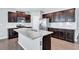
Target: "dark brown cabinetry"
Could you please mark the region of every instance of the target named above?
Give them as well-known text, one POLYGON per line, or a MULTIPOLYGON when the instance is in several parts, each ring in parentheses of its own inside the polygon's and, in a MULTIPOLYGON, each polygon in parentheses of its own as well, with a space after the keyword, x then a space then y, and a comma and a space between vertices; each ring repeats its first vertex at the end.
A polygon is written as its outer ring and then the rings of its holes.
POLYGON ((69 30, 71 31, 67 31, 66 35, 67 33, 67 37, 66 40, 72 42, 74 42, 74 30, 69 30))
POLYGON ((42 49, 45 50, 51 50, 51 35, 50 34, 43 37, 43 43, 42 41, 43 44, 42 49))
POLYGON ((53 32, 52 37, 60 39, 71 42, 74 42, 74 30, 64 29, 51 28, 48 28, 48 30, 53 32))
POLYGON ((71 21, 75 22, 75 9, 70 9, 65 11, 66 21, 71 22, 73 22, 71 21))
POLYGON ((31 22, 31 15, 26 15, 25 18, 26 19, 25 22, 31 22))
POLYGON ((17 14, 14 12, 8 12, 8 22, 16 22, 17 14))
POLYGON ((43 13, 42 18, 48 18, 47 15, 49 14, 44 14, 43 13))
POLYGON ((49 22, 75 22, 75 8, 72 8, 74 9, 70 9, 61 11, 51 13, 45 14, 42 15, 42 18, 49 18, 49 22))
POLYGON ((17 17, 25 17, 25 12, 16 11, 17 17))
POLYGON ((9 10, 8 15, 8 22, 23 22, 27 23, 31 22, 31 15, 25 14, 25 12, 20 12, 18 11, 14 12, 10 12, 9 10))
MULTIPOLYGON (((10 29, 8 29, 8 37, 9 39, 16 38, 18 37, 18 33, 16 31, 14 31, 15 28, 10 28, 10 29)), ((17 29, 17 28, 16 29, 17 29)))

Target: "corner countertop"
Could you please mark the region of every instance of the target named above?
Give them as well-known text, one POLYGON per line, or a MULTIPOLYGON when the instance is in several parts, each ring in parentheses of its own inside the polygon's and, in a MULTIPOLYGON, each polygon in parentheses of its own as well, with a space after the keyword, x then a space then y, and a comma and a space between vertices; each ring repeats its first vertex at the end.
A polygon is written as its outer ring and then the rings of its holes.
POLYGON ((34 39, 45 36, 46 35, 52 34, 53 32, 42 30, 38 30, 40 31, 33 30, 30 28, 21 28, 19 29, 14 29, 15 31, 19 33, 32 39, 34 39))

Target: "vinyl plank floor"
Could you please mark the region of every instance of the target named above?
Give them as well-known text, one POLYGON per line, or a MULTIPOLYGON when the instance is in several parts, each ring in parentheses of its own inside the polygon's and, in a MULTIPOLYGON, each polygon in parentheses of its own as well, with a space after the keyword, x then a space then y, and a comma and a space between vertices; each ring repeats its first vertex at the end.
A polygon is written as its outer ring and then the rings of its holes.
MULTIPOLYGON (((79 43, 72 43, 62 40, 54 38, 51 38, 51 50, 79 50, 79 43)), ((0 40, 0 50, 23 50, 23 49, 18 43, 18 39, 16 38, 12 39, 9 40, 9 39, 0 40)))
POLYGON ((0 40, 0 50, 23 50, 23 48, 19 45, 17 41, 19 39, 15 38, 13 39, 8 40, 10 39, 8 39, 0 40))
POLYGON ((54 38, 51 38, 51 50, 79 50, 79 44, 77 43, 72 43, 62 40, 54 38))

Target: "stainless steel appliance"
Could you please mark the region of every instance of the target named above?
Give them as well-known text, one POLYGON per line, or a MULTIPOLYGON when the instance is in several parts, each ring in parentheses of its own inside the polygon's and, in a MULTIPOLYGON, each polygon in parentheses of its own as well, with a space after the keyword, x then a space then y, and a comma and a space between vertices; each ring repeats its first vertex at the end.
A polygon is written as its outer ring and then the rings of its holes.
POLYGON ((49 19, 47 18, 42 19, 40 21, 39 28, 42 30, 47 30, 49 25, 49 19))

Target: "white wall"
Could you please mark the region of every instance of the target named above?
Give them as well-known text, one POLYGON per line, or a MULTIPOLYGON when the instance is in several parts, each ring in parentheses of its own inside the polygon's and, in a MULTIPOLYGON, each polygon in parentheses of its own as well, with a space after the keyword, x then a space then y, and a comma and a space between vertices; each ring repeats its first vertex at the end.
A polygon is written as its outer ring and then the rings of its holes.
POLYGON ((75 40, 78 41, 79 41, 79 37, 78 39, 79 35, 78 37, 79 31, 79 8, 76 8, 75 14, 76 24, 75 36, 75 40))
MULTIPOLYGON (((6 8, 1 8, 0 11, 0 39, 3 39, 8 38, 8 28, 12 28, 17 27, 15 26, 19 23, 8 23, 8 11, 13 11, 14 12, 18 10, 16 9, 10 8, 12 9, 6 8)), ((31 23, 22 23, 22 25, 29 26, 31 26, 31 23)))
POLYGON ((7 13, 8 12, 4 11, 4 9, 0 9, 0 26, 1 24, 0 29, 0 39, 8 38, 7 37, 8 33, 7 35, 8 32, 7 31, 7 26, 6 28, 7 22, 7 13))
POLYGON ((31 16, 32 22, 32 29, 37 30, 39 30, 39 22, 40 16, 40 12, 39 11, 37 12, 31 12, 31 14, 32 18, 31 16))

